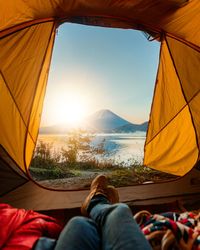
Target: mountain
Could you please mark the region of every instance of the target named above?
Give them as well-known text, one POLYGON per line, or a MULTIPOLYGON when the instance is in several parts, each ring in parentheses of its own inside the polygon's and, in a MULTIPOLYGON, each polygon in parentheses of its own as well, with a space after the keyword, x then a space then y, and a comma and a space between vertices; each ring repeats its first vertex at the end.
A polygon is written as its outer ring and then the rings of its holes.
POLYGON ((86 127, 88 127, 88 128, 98 132, 110 132, 119 127, 126 125, 130 125, 131 123, 117 115, 111 111, 107 109, 103 109, 96 112, 92 115, 87 118, 87 122, 86 127))
MULTIPOLYGON (((79 128, 90 132, 99 133, 127 133, 139 131, 146 131, 147 129, 148 122, 147 122, 140 124, 134 124, 124 119, 111 111, 107 109, 102 109, 89 116, 82 122, 82 126, 79 128)), ((72 127, 67 127, 66 125, 60 124, 59 124, 51 126, 43 127, 40 128, 40 134, 63 134, 67 133, 73 129, 72 127)))

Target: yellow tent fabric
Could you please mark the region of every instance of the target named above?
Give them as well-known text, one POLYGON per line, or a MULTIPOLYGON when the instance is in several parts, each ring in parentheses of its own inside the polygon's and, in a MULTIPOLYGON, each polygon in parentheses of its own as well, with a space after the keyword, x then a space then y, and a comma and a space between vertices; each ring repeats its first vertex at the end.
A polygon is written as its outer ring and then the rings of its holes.
MULTIPOLYGON (((10 189, 26 181, 26 175, 32 156, 36 141, 47 80, 54 40, 57 27, 64 22, 71 22, 117 28, 128 28, 141 30, 149 33, 162 42, 159 66, 153 103, 145 148, 145 156, 144 163, 153 168, 179 175, 184 175, 193 167, 199 156, 199 142, 200 126, 198 112, 200 104, 200 78, 198 73, 200 62, 200 0, 194 0, 126 0, 122 1, 75 0, 64 1, 60 0, 48 0, 44 1, 36 0, 29 1, 19 0, 0 1, 0 140, 0 165, 11 167, 12 171, 23 176, 23 182, 13 180, 10 189)), ((8 179, 12 173, 8 171, 8 179)))
POLYGON ((46 75, 50 60, 50 55, 52 48, 52 41, 53 39, 52 32, 54 25, 53 23, 42 23, 42 24, 21 30, 10 35, 0 40, 0 48, 2 48, 0 56, 1 79, 0 83, 1 89, 1 110, 0 115, 1 125, 1 145, 20 167, 25 171, 25 166, 30 164, 31 155, 35 145, 39 123, 38 119, 41 113, 41 104, 44 94, 43 88, 45 87, 47 78, 46 75))
POLYGON ((199 92, 200 80, 198 73, 198 69, 200 64, 200 54, 197 50, 174 39, 169 37, 166 37, 162 44, 160 62, 158 73, 154 99, 153 103, 145 149, 145 162, 150 166, 157 169, 162 169, 163 171, 178 175, 183 175, 188 172, 198 159, 199 149, 199 118, 198 113, 200 98, 199 92))
MULTIPOLYGON (((190 111, 191 111, 190 106, 185 98, 183 91, 183 87, 180 83, 180 76, 178 72, 186 73, 184 67, 179 67, 178 69, 174 66, 174 62, 168 46, 168 39, 162 42, 161 54, 154 100, 149 125, 148 135, 147 136, 145 150, 145 162, 147 161, 149 166, 158 169, 161 167, 163 171, 178 175, 182 175, 189 171, 196 161, 198 156, 198 149, 196 143, 196 136, 190 111)), ((180 55, 177 54, 179 60, 184 61, 183 55, 187 61, 189 57, 184 55, 184 51, 181 51, 180 55)))

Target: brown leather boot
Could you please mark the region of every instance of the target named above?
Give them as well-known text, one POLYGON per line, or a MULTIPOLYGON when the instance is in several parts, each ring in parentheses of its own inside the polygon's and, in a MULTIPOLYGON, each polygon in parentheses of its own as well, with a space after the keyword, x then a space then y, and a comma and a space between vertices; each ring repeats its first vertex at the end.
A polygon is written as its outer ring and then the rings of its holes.
POLYGON ((119 194, 117 190, 114 186, 110 186, 110 184, 107 188, 107 198, 111 204, 119 203, 119 194))
POLYGON ((98 175, 92 182, 91 184, 90 191, 89 195, 86 198, 82 205, 81 210, 82 215, 87 216, 88 218, 88 214, 87 210, 91 200, 93 197, 99 194, 105 196, 112 204, 115 203, 119 202, 119 196, 117 190, 112 186, 108 186, 108 182, 106 176, 102 175, 98 175))

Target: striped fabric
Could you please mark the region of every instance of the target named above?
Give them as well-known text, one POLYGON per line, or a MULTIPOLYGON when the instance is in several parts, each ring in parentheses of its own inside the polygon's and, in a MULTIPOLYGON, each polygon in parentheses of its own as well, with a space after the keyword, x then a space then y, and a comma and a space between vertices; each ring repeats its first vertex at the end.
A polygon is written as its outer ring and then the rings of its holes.
POLYGON ((154 250, 171 250, 175 249, 188 250, 200 250, 200 213, 197 214, 192 212, 177 213, 173 212, 169 212, 161 214, 156 214, 152 215, 147 211, 139 211, 134 217, 154 250))

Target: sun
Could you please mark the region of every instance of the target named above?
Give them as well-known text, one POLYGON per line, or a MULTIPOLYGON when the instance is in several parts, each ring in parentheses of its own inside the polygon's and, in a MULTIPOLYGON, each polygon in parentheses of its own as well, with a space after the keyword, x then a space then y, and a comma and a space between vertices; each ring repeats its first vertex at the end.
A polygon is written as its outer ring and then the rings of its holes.
POLYGON ((69 92, 67 93, 60 93, 56 95, 51 106, 52 108, 51 113, 54 118, 55 125, 56 124, 61 124, 72 127, 76 127, 80 126, 82 121, 86 114, 86 102, 83 97, 83 96, 77 93, 69 92))

